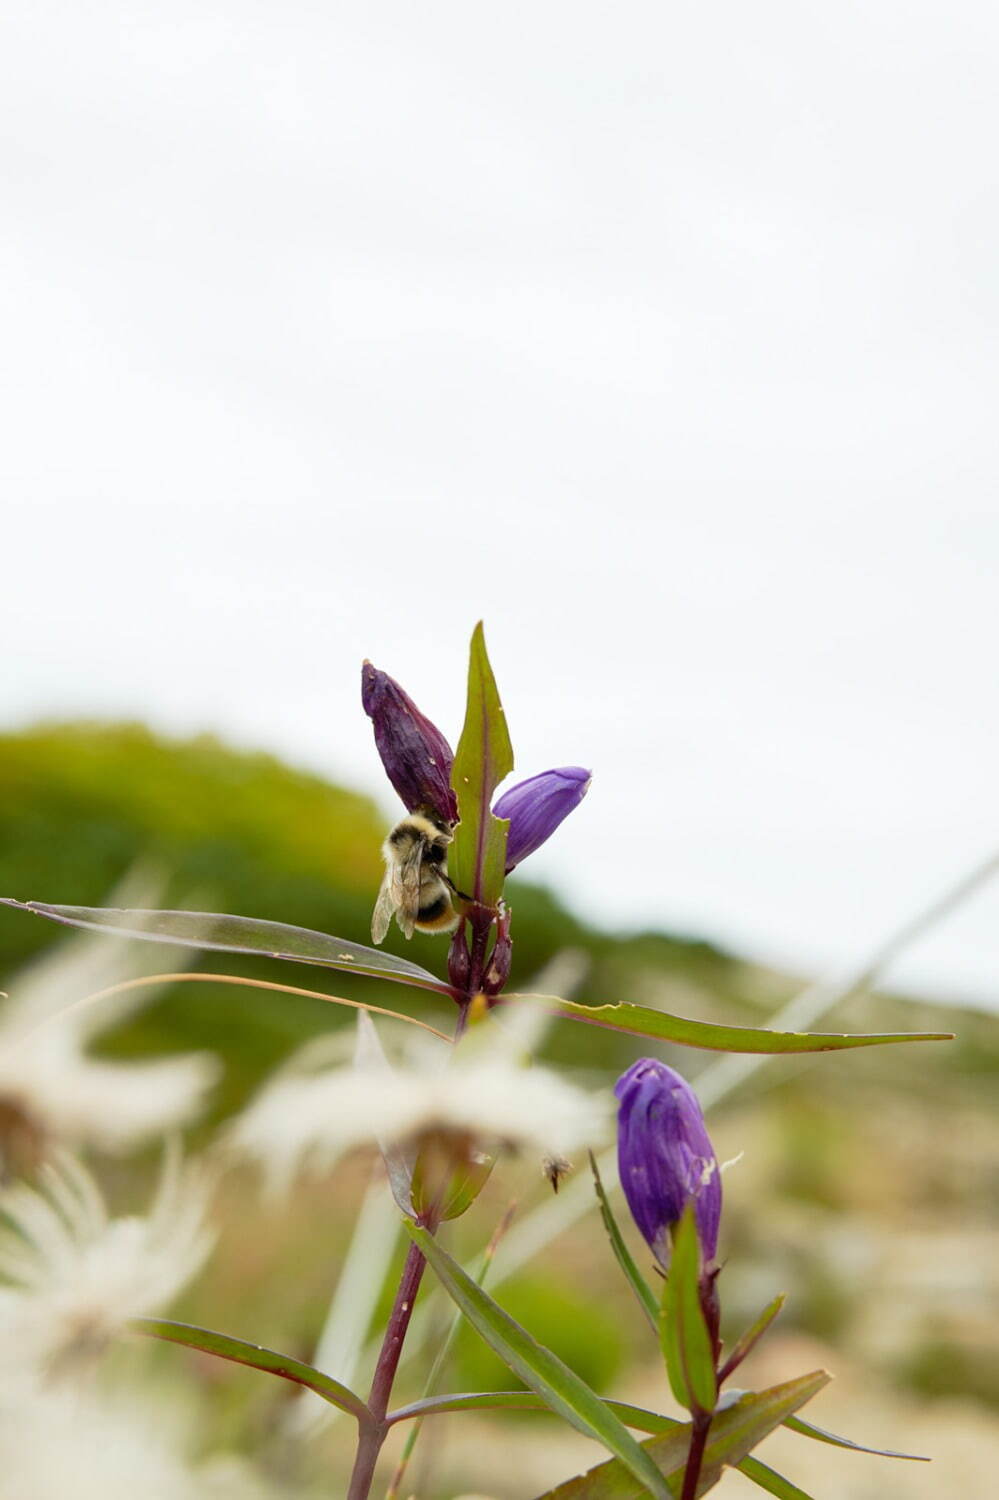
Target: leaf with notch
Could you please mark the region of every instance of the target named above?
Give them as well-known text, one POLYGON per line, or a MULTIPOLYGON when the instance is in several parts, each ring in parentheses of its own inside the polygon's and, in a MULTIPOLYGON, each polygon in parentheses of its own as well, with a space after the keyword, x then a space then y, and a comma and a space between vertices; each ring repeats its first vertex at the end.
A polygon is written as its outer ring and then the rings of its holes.
POLYGON ((508 820, 494 818, 490 807, 497 785, 513 770, 514 759, 504 714, 486 649, 481 621, 473 632, 470 650, 466 715, 452 769, 452 785, 458 802, 459 820, 448 855, 448 873, 456 888, 483 905, 495 907, 502 894, 505 871, 508 820))
POLYGON ((294 961, 397 982, 451 996, 452 988, 418 965, 394 955, 324 933, 276 922, 233 915, 181 911, 112 909, 55 905, 0 897, 0 904, 38 915, 61 924, 141 940, 294 961))

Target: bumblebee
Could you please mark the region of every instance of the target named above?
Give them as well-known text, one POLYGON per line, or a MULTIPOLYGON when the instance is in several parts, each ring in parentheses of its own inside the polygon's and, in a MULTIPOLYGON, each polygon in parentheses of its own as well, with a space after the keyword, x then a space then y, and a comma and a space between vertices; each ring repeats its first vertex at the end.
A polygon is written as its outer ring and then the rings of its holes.
POLYGON ((414 930, 430 933, 440 933, 453 931, 460 919, 452 900, 454 890, 446 872, 446 854, 452 835, 452 826, 428 812, 417 810, 401 820, 389 833, 382 848, 386 871, 375 905, 372 920, 372 939, 379 945, 387 933, 393 914, 407 939, 411 938, 414 930))

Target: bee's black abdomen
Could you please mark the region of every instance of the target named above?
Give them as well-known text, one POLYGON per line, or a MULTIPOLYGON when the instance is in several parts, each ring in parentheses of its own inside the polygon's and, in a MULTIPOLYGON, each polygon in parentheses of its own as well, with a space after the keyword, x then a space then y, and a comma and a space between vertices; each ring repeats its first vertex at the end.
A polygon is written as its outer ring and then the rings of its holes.
POLYGON ((439 921, 451 908, 450 900, 446 894, 440 894, 425 904, 421 904, 418 910, 417 921, 422 924, 430 924, 439 921))

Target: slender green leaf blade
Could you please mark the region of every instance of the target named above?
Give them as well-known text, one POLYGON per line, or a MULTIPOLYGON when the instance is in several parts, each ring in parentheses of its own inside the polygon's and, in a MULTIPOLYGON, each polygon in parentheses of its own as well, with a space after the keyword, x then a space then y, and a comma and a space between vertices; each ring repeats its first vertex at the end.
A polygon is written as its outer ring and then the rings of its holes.
POLYGON ((678 1403, 691 1410, 709 1412, 714 1409, 717 1393, 712 1342, 701 1304, 699 1289, 700 1271, 700 1252, 692 1203, 688 1203, 674 1233, 669 1273, 664 1284, 659 1323, 660 1339, 672 1392, 678 1403))
POLYGON ((695 1021, 628 1002, 588 1006, 556 997, 526 994, 504 994, 503 1003, 522 1001, 537 1003, 556 1017, 639 1036, 712 1051, 773 1054, 782 1053, 806 1053, 916 1041, 953 1041, 954 1033, 912 1033, 857 1034, 780 1032, 695 1021))
MULTIPOLYGON (((759 1393, 748 1393, 713 1417, 696 1494, 705 1494, 718 1482, 725 1467, 739 1466, 762 1440, 789 1415, 800 1408, 829 1381, 826 1372, 818 1371, 759 1393)), ((619 1461, 613 1458, 547 1492, 538 1500, 640 1500, 641 1490, 619 1461)), ((689 1447, 691 1424, 683 1423, 641 1444, 667 1479, 672 1497, 679 1496, 689 1447)))
POLYGON ((240 953, 310 964, 390 980, 447 995, 452 993, 449 986, 418 965, 393 955, 324 933, 276 922, 233 915, 178 911, 153 911, 65 906, 0 897, 0 904, 26 911, 68 926, 105 932, 124 937, 214 951, 240 953))
POLYGON ((814 1500, 814 1498, 784 1476, 752 1456, 747 1456, 736 1466, 740 1472, 765 1491, 781 1500, 814 1500))
MULTIPOLYGON (((425 1398, 390 1412, 386 1420, 391 1424, 424 1416, 466 1410, 501 1409, 551 1413, 547 1404, 531 1390, 456 1393, 425 1398)), ((601 1398, 610 1411, 626 1426, 648 1433, 666 1432, 682 1425, 676 1418, 672 1418, 621 1402, 601 1398)))
POLYGON ((780 1294, 763 1310, 753 1323, 741 1336, 733 1347, 722 1367, 721 1376, 723 1380, 740 1365, 782 1309, 786 1299, 784 1294, 780 1294))
POLYGON ((927 1462, 931 1460, 926 1456, 870 1447, 836 1435, 796 1417, 790 1417, 785 1424, 789 1429, 820 1442, 847 1449, 872 1455, 911 1461, 927 1462))
MULTIPOLYGON (((438 1414, 468 1410, 515 1410, 551 1414, 545 1403, 531 1391, 496 1392, 464 1393, 426 1398, 390 1413, 387 1419, 390 1424, 438 1414)), ((814 1500, 806 1492, 754 1457, 748 1456, 735 1465, 746 1477, 779 1500, 814 1500)), ((676 1419, 621 1402, 607 1400, 605 1404, 627 1427, 654 1434, 671 1432, 686 1426, 676 1419)))
POLYGON ((513 753, 502 707, 486 649, 481 621, 473 633, 470 652, 466 717, 452 767, 452 784, 457 798, 460 817, 448 855, 448 872, 456 888, 484 905, 495 907, 502 893, 505 871, 508 820, 495 819, 490 809, 496 787, 514 767, 513 753))
POLYGON ((450 1296, 486 1342, 508 1365, 512 1371, 543 1399, 548 1407, 578 1430, 593 1438, 618 1457, 636 1485, 636 1495, 651 1494, 659 1500, 669 1500, 669 1489, 652 1459, 593 1391, 555 1355, 539 1343, 488 1296, 424 1229, 407 1221, 405 1226, 450 1296))
POLYGON ((354 1392, 331 1377, 296 1359, 221 1333, 196 1326, 159 1319, 139 1318, 131 1320, 128 1326, 135 1332, 186 1346, 275 1375, 308 1388, 332 1404, 349 1413, 363 1423, 372 1420, 368 1407, 354 1392))
POLYGON ((602 1182, 595 1158, 591 1151, 589 1158, 602 1219, 614 1254, 625 1276, 633 1290, 654 1333, 658 1333, 659 1319, 659 1310, 654 1293, 640 1273, 626 1245, 612 1210, 602 1182))

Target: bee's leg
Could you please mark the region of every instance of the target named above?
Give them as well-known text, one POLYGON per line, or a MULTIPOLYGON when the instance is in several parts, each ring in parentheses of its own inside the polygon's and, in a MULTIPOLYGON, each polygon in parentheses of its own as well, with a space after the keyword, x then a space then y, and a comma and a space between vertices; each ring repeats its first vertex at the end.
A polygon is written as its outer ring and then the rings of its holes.
POLYGON ((439 877, 455 897, 466 903, 472 903, 474 898, 458 890, 446 872, 440 871, 436 871, 439 877))

